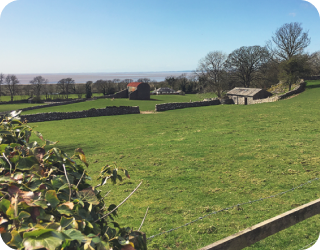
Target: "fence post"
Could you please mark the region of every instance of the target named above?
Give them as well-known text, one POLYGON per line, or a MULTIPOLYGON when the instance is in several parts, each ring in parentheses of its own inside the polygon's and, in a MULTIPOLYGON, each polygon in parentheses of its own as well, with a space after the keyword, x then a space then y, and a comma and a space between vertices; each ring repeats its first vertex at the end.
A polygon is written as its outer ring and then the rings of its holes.
POLYGON ((282 230, 287 228, 308 218, 320 213, 320 199, 318 199, 298 207, 272 218, 248 228, 242 231, 232 235, 200 249, 198 250, 239 250, 249 246, 261 240, 282 230))

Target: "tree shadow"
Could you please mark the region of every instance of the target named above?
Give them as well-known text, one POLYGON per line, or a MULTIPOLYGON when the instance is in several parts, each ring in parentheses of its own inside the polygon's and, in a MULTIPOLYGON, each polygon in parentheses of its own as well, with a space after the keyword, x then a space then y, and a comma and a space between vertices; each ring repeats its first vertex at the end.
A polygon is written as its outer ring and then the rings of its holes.
POLYGON ((306 89, 309 89, 320 88, 320 84, 315 84, 317 85, 308 85, 307 84, 306 89))

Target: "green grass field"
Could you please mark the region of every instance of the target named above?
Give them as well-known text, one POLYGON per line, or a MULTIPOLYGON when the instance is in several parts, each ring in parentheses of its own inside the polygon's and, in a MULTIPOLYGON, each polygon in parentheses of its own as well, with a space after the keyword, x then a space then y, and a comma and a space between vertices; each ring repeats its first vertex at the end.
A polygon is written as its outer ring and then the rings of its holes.
POLYGON ((130 100, 125 98, 117 99, 111 100, 113 99, 102 99, 92 100, 84 102, 78 103, 59 106, 45 108, 41 109, 27 111, 23 114, 30 114, 46 112, 63 112, 80 111, 89 109, 94 108, 104 108, 107 106, 139 106, 141 112, 142 111, 155 110, 155 106, 156 104, 172 102, 189 102, 190 100, 195 101, 200 101, 204 99, 204 98, 215 97, 215 95, 211 93, 205 94, 188 94, 183 96, 181 95, 151 95, 151 100, 130 100))
MULTIPOLYGON (((111 203, 119 204, 143 179, 143 185, 119 210, 119 216, 116 220, 123 225, 128 225, 138 229, 148 206, 150 207, 146 220, 142 229, 148 237, 184 224, 216 210, 275 194, 292 188, 319 176, 320 154, 320 81, 310 81, 305 92, 293 98, 276 102, 244 106, 240 105, 223 105, 183 109, 150 114, 129 115, 87 118, 37 123, 32 124, 49 140, 59 140, 58 146, 71 154, 75 148, 82 147, 90 164, 88 170, 92 178, 92 184, 97 184, 96 178, 101 167, 106 164, 116 164, 129 170, 132 179, 126 179, 119 185, 108 184, 102 188, 103 194, 111 190, 107 200, 111 203)), ((239 207, 212 215, 181 229, 159 236, 148 242, 149 249, 198 249, 230 235, 318 198, 320 193, 320 181, 315 181, 296 190, 274 198, 239 207)), ((255 244, 245 249, 284 249, 297 250, 318 238, 320 230, 319 214, 255 244)), ((99 100, 80 104, 82 109, 87 109, 101 102, 101 107, 112 100, 99 100)), ((140 100, 141 110, 153 110, 155 101, 143 106, 140 100)), ((125 100, 119 104, 115 100, 111 105, 125 105, 125 100)), ((76 103, 71 108, 76 109, 76 103)))

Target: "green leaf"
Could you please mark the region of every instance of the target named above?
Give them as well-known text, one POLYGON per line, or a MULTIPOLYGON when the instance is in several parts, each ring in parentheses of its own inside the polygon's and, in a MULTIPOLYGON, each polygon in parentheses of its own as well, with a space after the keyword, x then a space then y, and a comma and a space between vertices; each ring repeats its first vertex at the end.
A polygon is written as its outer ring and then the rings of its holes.
POLYGON ((7 213, 6 212, 9 208, 11 203, 10 202, 10 201, 6 199, 2 199, 0 202, 0 209, 3 213, 7 213))
POLYGON ((85 237, 80 231, 79 231, 75 229, 71 229, 67 230, 61 232, 66 235, 73 240, 77 240, 79 243, 86 238, 85 237))
POLYGON ((51 190, 47 191, 45 195, 45 199, 49 202, 52 208, 55 209, 56 207, 60 202, 60 200, 58 198, 55 190, 51 190))
POLYGON ((55 231, 54 229, 36 229, 30 232, 26 232, 23 234, 23 238, 32 237, 37 237, 48 232, 55 231))
POLYGON ((57 207, 57 211, 61 214, 67 215, 68 216, 72 215, 72 211, 71 210, 68 206, 64 205, 61 205, 57 207))
POLYGON ((6 215, 11 219, 15 218, 14 217, 15 212, 13 204, 12 206, 11 204, 6 212, 6 215))
POLYGON ((99 204, 99 200, 98 200, 92 187, 90 187, 85 189, 84 189, 79 192, 80 197, 82 198, 80 199, 87 201, 88 203, 92 203, 93 205, 97 205, 99 204))
POLYGON ((37 237, 33 237, 25 238, 24 236, 23 244, 26 250, 30 250, 34 249, 45 248, 48 250, 54 250, 62 244, 62 242, 64 239, 61 234, 54 232, 47 232, 37 237))
POLYGON ((69 189, 69 185, 70 184, 66 183, 65 184, 59 187, 58 191, 62 190, 63 189, 69 189))
POLYGON ((58 189, 67 182, 63 182, 60 177, 61 176, 55 176, 51 181, 52 186, 56 189, 58 189))
POLYGON ((39 180, 32 181, 29 185, 28 187, 33 191, 35 191, 39 188, 41 184, 43 184, 41 180, 37 179, 39 180))
POLYGON ((114 238, 117 232, 116 229, 108 227, 107 231, 106 229, 106 234, 110 240, 111 239, 114 238))
POLYGON ((39 206, 44 209, 48 208, 47 203, 46 201, 42 200, 36 200, 38 201, 34 201, 33 203, 38 206, 39 206))
POLYGON ((30 170, 30 169, 33 165, 37 163, 37 161, 35 157, 33 156, 29 156, 27 157, 20 157, 18 163, 17 161, 16 169, 25 170, 30 170))
POLYGON ((46 226, 46 229, 53 229, 59 231, 61 229, 61 225, 60 224, 56 222, 53 222, 49 224, 46 226))
POLYGON ((6 243, 10 246, 11 246, 19 248, 22 248, 22 239, 19 233, 15 230, 13 230, 12 232, 11 230, 11 235, 12 237, 10 241, 11 242, 6 243))
POLYGON ((39 208, 40 213, 41 214, 36 217, 36 218, 40 220, 51 221, 55 220, 54 219, 54 216, 49 214, 46 214, 45 210, 41 208, 39 208))
POLYGON ((92 242, 96 244, 99 244, 101 241, 99 237, 94 237, 93 239, 92 237, 92 242))
POLYGON ((68 226, 72 223, 74 219, 73 217, 71 218, 67 218, 63 216, 62 215, 60 222, 61 227, 63 227, 63 228, 68 226))
MULTIPOLYGON (((8 163, 7 164, 7 160, 6 162, 3 158, 0 158, 0 166, 6 169, 9 169, 10 167, 8 163)), ((2 154, 1 151, 0 154, 2 154)))
POLYGON ((93 229, 93 225, 88 221, 86 221, 87 226, 92 229, 93 229))
POLYGON ((18 216, 19 220, 21 220, 25 218, 29 218, 31 216, 28 212, 22 211, 21 211, 18 216))

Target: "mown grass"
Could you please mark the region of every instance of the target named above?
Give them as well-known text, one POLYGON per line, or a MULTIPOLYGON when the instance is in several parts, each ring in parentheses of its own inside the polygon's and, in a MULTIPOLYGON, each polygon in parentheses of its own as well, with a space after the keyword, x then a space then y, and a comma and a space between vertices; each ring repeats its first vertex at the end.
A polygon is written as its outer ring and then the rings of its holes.
POLYGON ((34 110, 26 111, 25 114, 30 114, 46 112, 66 112, 87 110, 93 108, 104 108, 107 106, 139 106, 140 111, 144 111, 155 110, 155 106, 156 104, 172 102, 183 102, 196 101, 200 101, 206 98, 211 97, 215 97, 215 95, 211 93, 205 94, 188 94, 183 96, 181 95, 151 95, 151 100, 130 100, 126 98, 116 99, 102 99, 92 100, 84 102, 78 103, 59 106, 45 108, 34 110))
MULTIPOLYGON (((110 195, 106 198, 108 202, 118 204, 143 180, 143 185, 119 210, 118 223, 135 227, 139 227, 147 207, 151 207, 142 229, 148 237, 181 225, 216 210, 285 191, 319 176, 320 154, 320 81, 309 81, 306 91, 293 98, 276 102, 245 106, 239 105, 223 105, 167 111, 161 113, 89 118, 35 123, 46 139, 60 141, 59 147, 71 154, 75 148, 82 147, 90 164, 88 170, 92 178, 92 184, 96 184, 98 173, 103 165, 115 162, 119 166, 127 168, 132 178, 124 180, 120 185, 107 185, 102 188, 103 194, 110 190, 110 195)), ((210 216, 202 220, 167 234, 159 236, 148 242, 149 249, 198 249, 246 228, 318 198, 320 182, 316 181, 296 190, 274 198, 239 207, 210 216)), ((318 238, 320 229, 319 214, 255 244, 247 249, 299 249, 318 238)))

